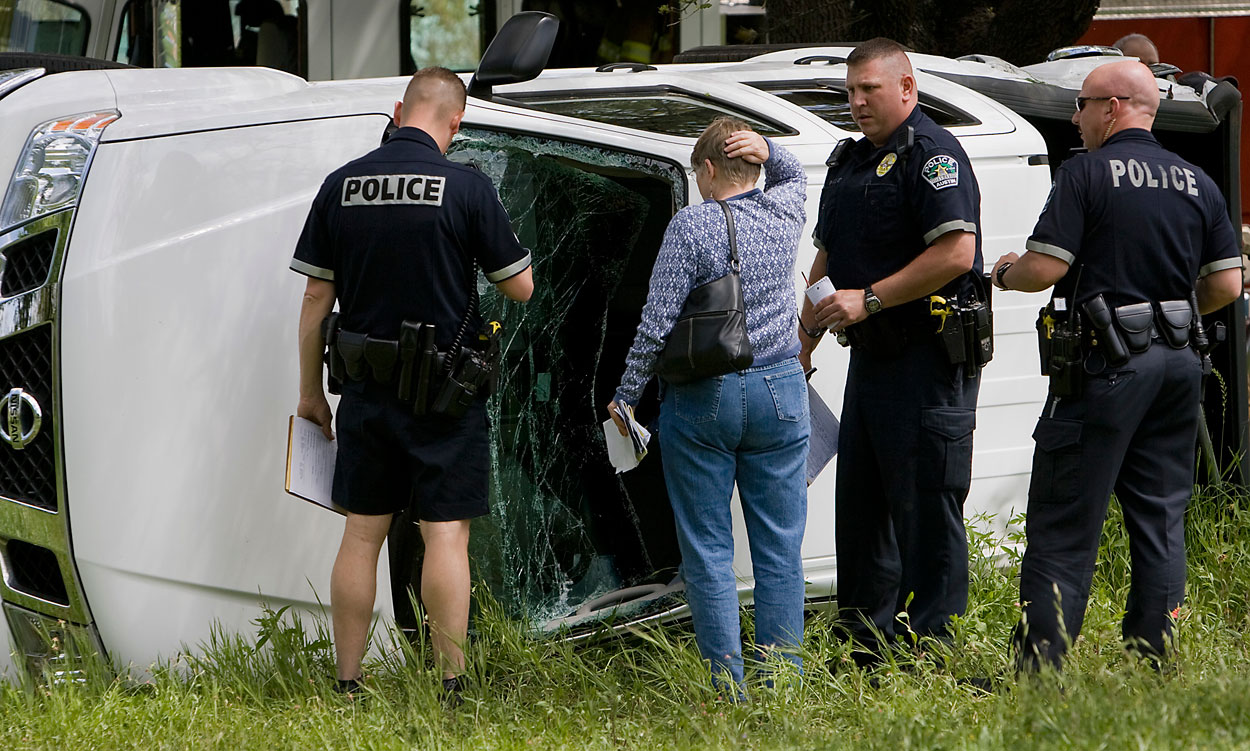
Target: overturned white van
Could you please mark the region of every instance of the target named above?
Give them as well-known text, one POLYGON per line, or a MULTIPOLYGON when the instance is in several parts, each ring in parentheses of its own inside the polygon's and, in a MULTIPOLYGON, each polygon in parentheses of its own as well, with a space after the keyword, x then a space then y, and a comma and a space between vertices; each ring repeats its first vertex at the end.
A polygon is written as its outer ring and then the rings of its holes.
MULTIPOLYGON (((47 655, 40 632, 74 631, 94 640, 116 663, 143 666, 205 641, 213 624, 246 631, 263 601, 317 610, 325 595, 342 519, 283 493, 286 421, 296 402, 295 326, 303 280, 286 268, 310 201, 326 173, 377 145, 406 80, 397 78, 315 84, 265 69, 103 70, 58 73, 30 69, 0 72, 0 174, 11 175, 0 208, 0 531, 0 672, 47 655)), ((843 47, 731 63, 552 71, 522 83, 516 73, 481 71, 450 158, 475 164, 494 180, 523 243, 534 251, 536 294, 526 307, 510 305, 483 286, 484 304, 510 333, 501 390, 492 399, 492 515, 474 526, 474 573, 507 609, 543 630, 616 613, 624 619, 665 617, 681 610, 673 575, 679 559, 657 454, 634 472, 616 476, 606 459, 598 420, 620 376, 664 228, 675 211, 699 196, 686 167, 695 136, 713 116, 740 116, 799 156, 806 166, 811 224, 831 146, 846 136, 843 47)), ((1005 80, 990 64, 917 57, 923 106, 960 137, 981 183, 985 259, 1022 247, 1049 190, 1051 167, 1068 149, 1046 114, 1018 112, 947 78, 1005 80)), ((969 515, 993 514, 998 524, 1023 507, 1032 450, 1030 434, 1046 390, 1037 365, 1033 328, 1042 295, 996 294, 997 353, 982 383, 969 515)), ((812 484, 804 556, 809 599, 820 603, 836 596, 832 464, 812 484)), ((378 612, 405 625, 417 536, 401 517, 380 577, 378 612)), ((817 352, 816 389, 838 413, 847 353, 829 345, 817 352)), ((1191 90, 1185 104, 1207 113, 1211 142, 1235 144, 1240 110, 1214 111, 1191 90)), ((1245 445, 1245 393, 1238 417, 1228 416, 1213 431, 1221 457, 1245 445)), ((1244 341, 1221 344, 1229 385, 1244 383, 1244 341)), ((741 544, 735 561, 744 600, 751 595, 749 551, 741 544)), ((1056 88, 1013 78, 1011 92, 1056 88)), ((1237 176, 1203 164, 1228 188, 1237 176)), ((656 410, 651 392, 638 409, 644 420, 656 410)), ((797 268, 809 267, 814 249, 805 242, 797 268)))

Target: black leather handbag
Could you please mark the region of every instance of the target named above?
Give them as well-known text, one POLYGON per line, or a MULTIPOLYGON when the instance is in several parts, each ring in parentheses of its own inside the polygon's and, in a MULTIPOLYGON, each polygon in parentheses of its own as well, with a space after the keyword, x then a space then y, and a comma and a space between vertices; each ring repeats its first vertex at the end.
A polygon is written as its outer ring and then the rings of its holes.
POLYGON ((656 370, 658 375, 670 384, 683 384, 744 369, 753 363, 753 355, 748 336, 734 221, 727 202, 717 199, 726 216, 730 249, 730 271, 722 277, 696 287, 691 291, 658 359, 656 370))

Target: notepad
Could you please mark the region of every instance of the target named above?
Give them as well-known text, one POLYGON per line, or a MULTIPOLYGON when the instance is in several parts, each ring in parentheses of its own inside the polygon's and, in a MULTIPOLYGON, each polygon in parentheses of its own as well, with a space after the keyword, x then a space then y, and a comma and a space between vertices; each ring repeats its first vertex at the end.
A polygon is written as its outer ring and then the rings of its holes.
POLYGON ((334 505, 331 499, 337 447, 337 442, 327 439, 318 423, 291 415, 289 422, 285 489, 287 493, 342 514, 341 509, 334 505))

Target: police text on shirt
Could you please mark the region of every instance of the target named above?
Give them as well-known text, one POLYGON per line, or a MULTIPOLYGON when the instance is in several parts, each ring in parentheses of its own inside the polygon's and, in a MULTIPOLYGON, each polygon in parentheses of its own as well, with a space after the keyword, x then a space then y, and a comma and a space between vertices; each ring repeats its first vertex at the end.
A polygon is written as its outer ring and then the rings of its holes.
POLYGON ((376 176, 355 176, 346 178, 343 183, 341 206, 393 205, 397 204, 442 206, 445 178, 442 176, 418 175, 378 175, 376 176))
POLYGON ((1162 188, 1170 187, 1194 196, 1199 195, 1196 183, 1196 175, 1192 170, 1175 165, 1152 165, 1148 162, 1129 159, 1126 163, 1119 159, 1110 159, 1108 163, 1111 173, 1114 188, 1121 187, 1121 178, 1126 176, 1133 187, 1162 188))

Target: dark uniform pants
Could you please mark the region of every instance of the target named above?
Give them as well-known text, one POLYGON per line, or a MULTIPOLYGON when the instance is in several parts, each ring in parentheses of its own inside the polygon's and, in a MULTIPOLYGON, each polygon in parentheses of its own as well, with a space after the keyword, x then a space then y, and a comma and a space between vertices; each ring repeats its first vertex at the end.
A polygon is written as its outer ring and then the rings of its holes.
POLYGON ((1184 513, 1192 491, 1199 406, 1200 360, 1192 349, 1173 350, 1156 341, 1149 351, 1134 356, 1125 367, 1085 377, 1083 397, 1071 399, 1049 398, 1034 433, 1036 445, 1026 519, 1027 548, 1022 563, 1020 593, 1024 616, 1014 638, 1021 668, 1036 668, 1042 661, 1058 667, 1069 640, 1075 640, 1082 626, 1110 493, 1114 490, 1122 507, 1130 543, 1132 581, 1122 624, 1122 635, 1130 644, 1147 653, 1161 654, 1172 628, 1171 612, 1183 602, 1185 571, 1184 513))
POLYGON ((839 439, 836 491, 836 527, 839 621, 852 637, 875 654, 879 636, 888 643, 897 634, 937 635, 943 633, 952 615, 963 614, 967 603, 969 558, 962 510, 969 489, 979 377, 965 379, 963 366, 951 366, 935 337, 908 345, 900 357, 884 359, 855 350, 851 355, 839 439), (908 624, 897 622, 896 615, 906 609, 908 624))

